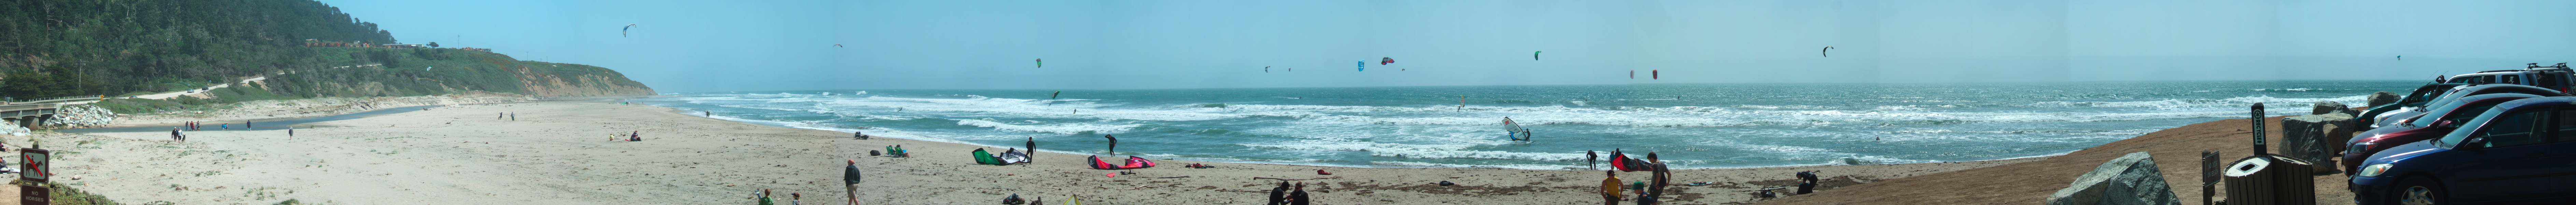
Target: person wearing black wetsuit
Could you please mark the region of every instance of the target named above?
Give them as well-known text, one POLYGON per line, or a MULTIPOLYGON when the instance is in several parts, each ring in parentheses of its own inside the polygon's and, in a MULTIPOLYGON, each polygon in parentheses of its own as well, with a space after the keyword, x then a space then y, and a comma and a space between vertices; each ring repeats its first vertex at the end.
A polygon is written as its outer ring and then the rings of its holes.
POLYGON ((1104 137, 1108 139, 1108 146, 1109 144, 1108 151, 1111 156, 1115 156, 1115 147, 1117 144, 1117 139, 1112 135, 1104 135, 1104 137))

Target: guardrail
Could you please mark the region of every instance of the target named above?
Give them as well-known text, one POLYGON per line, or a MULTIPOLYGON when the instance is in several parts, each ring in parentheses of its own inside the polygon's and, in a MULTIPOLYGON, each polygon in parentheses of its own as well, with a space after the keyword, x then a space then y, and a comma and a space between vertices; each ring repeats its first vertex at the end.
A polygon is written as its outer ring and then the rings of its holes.
POLYGON ((78 97, 62 97, 48 98, 31 101, 19 102, 3 102, 7 105, 36 104, 44 104, 65 102, 104 99, 104 96, 82 96, 78 97))

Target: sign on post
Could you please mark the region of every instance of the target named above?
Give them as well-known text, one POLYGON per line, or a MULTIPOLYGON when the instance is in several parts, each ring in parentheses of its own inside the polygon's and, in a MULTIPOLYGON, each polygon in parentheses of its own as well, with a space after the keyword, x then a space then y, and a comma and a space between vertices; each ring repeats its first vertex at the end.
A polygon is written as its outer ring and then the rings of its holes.
POLYGON ((50 188, 42 186, 28 185, 19 185, 21 192, 20 204, 50 204, 50 188))
POLYGON ((28 148, 26 149, 21 149, 21 168, 23 169, 19 174, 19 180, 27 181, 37 183, 47 183, 50 172, 49 166, 50 150, 28 148))

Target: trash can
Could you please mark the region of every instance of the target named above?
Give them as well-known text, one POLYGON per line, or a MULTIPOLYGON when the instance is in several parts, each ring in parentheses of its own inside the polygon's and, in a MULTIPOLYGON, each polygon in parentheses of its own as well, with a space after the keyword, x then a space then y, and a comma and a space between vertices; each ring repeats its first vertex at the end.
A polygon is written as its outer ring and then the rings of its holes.
POLYGON ((2224 172, 2227 202, 2232 205, 2315 205, 2315 191, 2312 173, 2312 163, 2280 155, 2265 154, 2243 158, 2225 168, 2224 172))

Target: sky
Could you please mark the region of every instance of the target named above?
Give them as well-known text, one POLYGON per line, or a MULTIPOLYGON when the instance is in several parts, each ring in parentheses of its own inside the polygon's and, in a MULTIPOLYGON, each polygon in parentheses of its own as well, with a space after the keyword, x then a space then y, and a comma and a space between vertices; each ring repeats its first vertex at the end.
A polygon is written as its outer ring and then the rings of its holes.
POLYGON ((2526 63, 2576 62, 2575 14, 2576 1, 2416 1, 2198 0, 2132 1, 2023 0, 1911 1, 1518 1, 1512 0, 1326 1, 811 1, 799 0, 720 2, 689 1, 493 0, 410 1, 322 0, 362 20, 378 23, 403 43, 439 42, 442 46, 487 48, 525 60, 595 65, 615 69, 662 92, 810 90, 835 89, 1116 89, 1712 83, 1905 83, 2228 80, 2428 80, 2435 75, 2520 68, 2526 63), (639 25, 622 37, 619 32, 626 23, 639 25), (1380 58, 1395 58, 1396 64, 1378 65, 1380 58))

